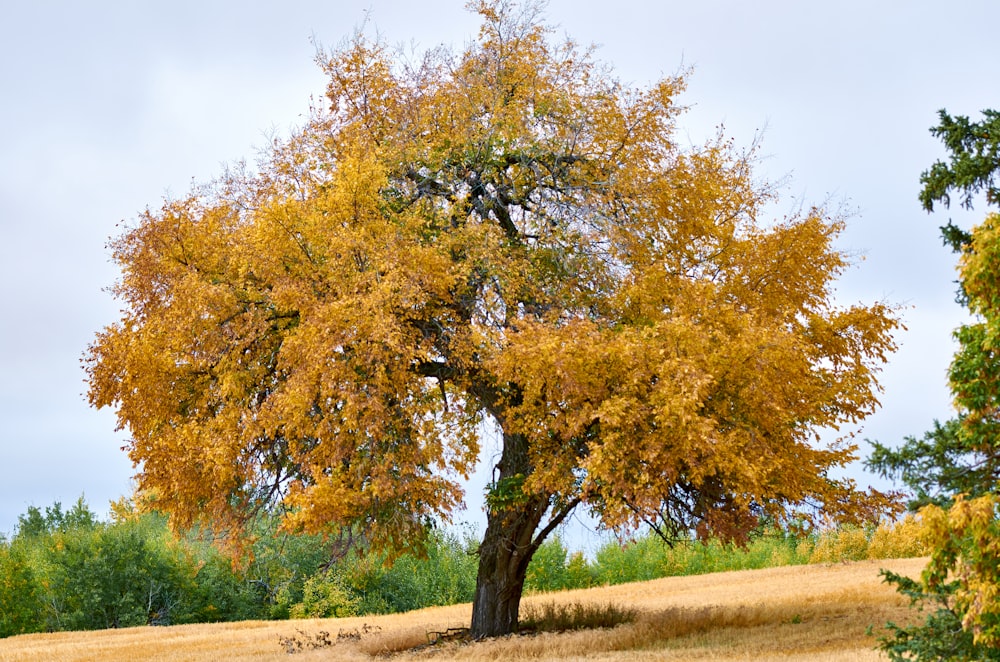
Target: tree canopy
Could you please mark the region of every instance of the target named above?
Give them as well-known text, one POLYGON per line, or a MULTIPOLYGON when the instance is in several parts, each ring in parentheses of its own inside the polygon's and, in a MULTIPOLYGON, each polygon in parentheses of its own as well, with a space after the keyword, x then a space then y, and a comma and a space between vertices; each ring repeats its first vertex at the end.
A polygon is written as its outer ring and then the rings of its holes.
MULTIPOLYGON (((938 160, 927 170, 922 173, 920 180, 922 187, 919 198, 925 211, 933 212, 935 203, 950 207, 952 193, 958 193, 962 207, 972 209, 975 197, 983 193, 987 204, 1000 204, 1000 190, 997 186, 997 174, 1000 170, 1000 112, 988 109, 982 112, 983 119, 975 123, 966 116, 959 115, 953 116, 943 109, 938 112, 939 123, 929 131, 941 140, 949 152, 948 163, 938 160)), ((949 221, 941 230, 945 243, 959 253, 971 239, 969 233, 949 221)))
POLYGON ((761 218, 775 192, 753 174, 754 155, 719 135, 701 146, 684 147, 675 135, 683 77, 668 77, 642 89, 625 84, 573 41, 555 42, 536 4, 470 2, 483 21, 478 38, 458 54, 442 47, 410 60, 362 34, 319 60, 328 78, 326 100, 289 139, 275 142, 257 167, 232 168, 217 181, 143 214, 110 244, 123 275, 113 290, 122 305, 121 319, 100 332, 85 357, 92 405, 115 407, 142 493, 183 527, 205 517, 217 527, 237 527, 256 509, 282 504, 288 526, 316 532, 359 531, 375 546, 403 549, 418 543, 429 520, 446 520, 463 501, 460 482, 478 462, 483 425, 495 426, 503 442, 487 493, 487 517, 473 618, 475 636, 502 634, 514 629, 527 563, 542 541, 581 503, 607 526, 630 531, 646 522, 668 538, 696 533, 742 539, 761 519, 816 506, 843 518, 869 515, 887 504, 879 493, 860 493, 832 472, 855 457, 849 432, 825 442, 819 431, 854 425, 878 406, 876 373, 894 347, 895 313, 886 303, 836 305, 832 285, 849 261, 833 244, 844 223, 818 207, 777 219, 761 218))
POLYGON ((923 207, 928 212, 933 211, 935 202, 949 208, 953 192, 959 194, 961 206, 971 209, 975 195, 984 193, 987 204, 1000 204, 1000 188, 996 186, 997 175, 1000 170, 1000 111, 988 109, 982 112, 983 120, 974 123, 966 116, 959 115, 953 116, 943 109, 938 112, 939 124, 931 129, 932 135, 939 138, 949 151, 949 162, 937 161, 921 175, 922 188, 919 197, 923 207))

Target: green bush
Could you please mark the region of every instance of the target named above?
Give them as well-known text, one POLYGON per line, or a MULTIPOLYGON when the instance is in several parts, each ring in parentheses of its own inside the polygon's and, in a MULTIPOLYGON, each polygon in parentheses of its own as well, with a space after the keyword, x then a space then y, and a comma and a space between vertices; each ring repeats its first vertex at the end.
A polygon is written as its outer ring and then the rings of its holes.
POLYGON ((327 618, 352 616, 357 614, 357 600, 352 598, 333 573, 328 572, 315 575, 305 581, 303 589, 303 597, 301 602, 291 607, 290 614, 291 618, 327 618))
MULTIPOLYGON (((358 548, 331 564, 331 547, 320 536, 279 533, 277 517, 263 518, 256 531, 258 538, 248 565, 236 567, 217 548, 194 533, 177 540, 161 515, 119 511, 114 522, 99 522, 82 499, 66 511, 57 503, 43 510, 29 507, 11 541, 0 540, 0 637, 32 631, 116 627, 132 625, 337 616, 397 612, 472 600, 477 574, 476 540, 472 535, 431 531, 423 556, 406 555, 387 565, 385 556, 358 548)), ((529 563, 524 590, 537 593, 682 575, 850 559, 923 554, 921 524, 913 518, 871 529, 843 528, 812 536, 793 535, 778 528, 762 528, 743 548, 718 541, 680 541, 671 548, 651 534, 624 544, 608 542, 590 560, 578 551, 571 553, 558 535, 543 543, 529 563)))
POLYGON ((595 585, 595 579, 593 569, 591 568, 584 555, 581 551, 575 551, 570 556, 565 571, 567 588, 587 588, 595 585))
POLYGON ((41 587, 22 544, 0 541, 0 638, 20 634, 43 631, 45 624, 41 616, 44 607, 41 595, 41 587))
POLYGON ((649 535, 624 544, 612 542, 601 547, 596 554, 594 573, 595 583, 602 585, 644 581, 672 574, 680 574, 671 571, 671 564, 666 552, 667 548, 664 543, 653 535, 649 535))
POLYGON ((190 595, 194 586, 193 568, 180 547, 151 532, 158 524, 147 519, 106 525, 98 524, 90 528, 80 527, 53 534, 50 539, 45 561, 45 574, 48 590, 49 624, 52 629, 91 629, 188 622, 192 620, 190 595))
POLYGON ((24 631, 86 629, 151 624, 170 624, 260 617, 259 599, 246 590, 248 583, 234 572, 229 561, 211 546, 191 539, 176 540, 168 529, 165 517, 156 514, 130 515, 108 523, 100 522, 81 499, 67 512, 57 503, 43 511, 32 506, 20 519, 15 538, 0 551, 0 636, 24 631))
POLYGON ((526 574, 525 591, 538 593, 590 587, 594 582, 592 570, 583 554, 578 551, 570 554, 564 545, 560 536, 544 541, 532 558, 526 574))
MULTIPOLYGON (((289 619, 291 606, 303 600, 305 581, 318 573, 330 562, 331 548, 320 535, 290 534, 280 530, 277 516, 265 518, 258 523, 255 532, 257 539, 253 547, 252 562, 238 573, 242 584, 238 590, 238 605, 249 614, 240 618, 277 619, 289 619)), ((214 547, 209 552, 217 553, 214 547)))
POLYGON ((597 584, 613 584, 654 579, 658 577, 704 574, 715 572, 803 564, 808 562, 814 545, 809 538, 790 534, 777 529, 768 529, 757 533, 744 547, 715 540, 706 541, 684 540, 678 541, 671 547, 655 536, 650 534, 624 545, 613 542, 603 546, 598 552, 589 573, 597 584))
POLYGON ((474 593, 477 568, 475 553, 475 542, 468 536, 463 540, 453 533, 431 532, 423 558, 410 555, 401 556, 388 565, 384 556, 355 551, 335 566, 334 571, 342 584, 356 601, 359 614, 402 612, 429 606, 439 606, 471 601, 474 593))

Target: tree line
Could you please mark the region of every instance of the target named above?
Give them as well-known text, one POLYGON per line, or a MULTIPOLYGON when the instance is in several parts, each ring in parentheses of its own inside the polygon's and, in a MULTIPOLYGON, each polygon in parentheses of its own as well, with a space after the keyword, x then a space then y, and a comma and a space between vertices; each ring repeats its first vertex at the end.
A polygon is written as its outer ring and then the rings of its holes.
POLYGON ((100 521, 81 498, 67 510, 57 503, 44 509, 29 507, 9 540, 0 539, 0 636, 34 632, 226 621, 394 612, 471 599, 473 567, 467 540, 444 533, 433 534, 424 560, 402 559, 392 568, 384 567, 385 557, 355 552, 333 565, 331 544, 315 534, 288 535, 276 532, 276 518, 263 518, 255 525, 256 541, 240 564, 221 551, 208 535, 191 532, 180 537, 171 531, 163 514, 120 512, 108 521, 100 521))
MULTIPOLYGON (((434 531, 422 556, 403 555, 388 563, 385 554, 360 546, 345 553, 318 535, 280 533, 276 517, 259 521, 251 558, 237 564, 204 536, 175 536, 162 513, 118 513, 102 522, 81 498, 66 510, 59 502, 43 509, 29 507, 10 539, 0 538, 0 637, 28 633, 190 623, 346 616, 397 612, 472 601, 476 579, 476 538, 473 531, 434 531)), ((925 553, 918 522, 912 520, 866 528, 851 527, 806 533, 769 526, 760 527, 742 547, 716 539, 700 542, 692 538, 670 547, 651 534, 625 544, 610 539, 589 557, 578 550, 570 550, 558 535, 545 542, 533 558, 526 573, 526 592, 545 592, 648 580, 660 577, 800 564, 914 556, 925 553)))

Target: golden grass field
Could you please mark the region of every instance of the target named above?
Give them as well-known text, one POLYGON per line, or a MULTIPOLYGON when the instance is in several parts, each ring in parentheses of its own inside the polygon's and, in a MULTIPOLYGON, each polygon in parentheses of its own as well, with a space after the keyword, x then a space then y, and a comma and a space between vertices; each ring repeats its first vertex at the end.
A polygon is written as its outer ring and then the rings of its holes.
POLYGON ((627 660, 806 661, 830 662, 884 659, 873 650, 874 638, 864 634, 868 625, 893 620, 900 624, 915 619, 905 600, 881 581, 877 571, 884 567, 916 578, 927 559, 903 559, 824 565, 796 566, 685 577, 527 597, 523 604, 552 602, 615 603, 639 610, 636 622, 613 629, 512 637, 477 643, 446 643, 420 648, 430 631, 468 625, 471 611, 469 604, 421 610, 404 614, 325 620, 251 622, 26 635, 0 640, 0 661, 117 662, 143 660, 178 662, 354 660, 390 659, 404 661, 423 659, 485 661, 538 659, 551 660, 623 661, 627 660), (319 631, 329 632, 333 645, 290 655, 279 640, 288 637, 311 640, 319 631), (337 640, 337 633, 361 632, 364 625, 375 627, 376 631, 337 640))

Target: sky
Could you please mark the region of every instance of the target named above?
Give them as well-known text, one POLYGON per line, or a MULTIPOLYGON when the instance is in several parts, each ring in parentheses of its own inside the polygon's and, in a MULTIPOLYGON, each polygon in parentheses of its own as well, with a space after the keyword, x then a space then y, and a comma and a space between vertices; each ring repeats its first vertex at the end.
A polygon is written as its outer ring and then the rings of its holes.
MULTIPOLYGON (((175 0, 169 3, 0 0, 0 126, 6 132, 0 150, 0 531, 10 534, 27 507, 73 502, 82 495, 101 514, 110 501, 130 492, 132 469, 112 411, 89 408, 80 358, 98 330, 116 320, 119 306, 106 291, 118 276, 105 243, 140 212, 219 174, 226 163, 252 158, 273 134, 286 135, 302 122, 311 100, 322 96, 325 80, 313 60, 317 45, 334 49, 359 26, 389 42, 420 50, 447 43, 458 49, 475 35, 479 20, 457 0, 290 0, 286 2, 175 0)), ((941 2, 881 0, 721 2, 550 0, 544 15, 559 35, 597 46, 596 54, 625 82, 641 86, 683 70, 690 70, 679 128, 681 141, 700 144, 722 127, 741 146, 762 139, 760 176, 783 182, 777 214, 817 202, 851 211, 839 244, 857 263, 840 281, 836 295, 841 303, 885 301, 899 305, 907 330, 898 335, 900 348, 881 374, 883 407, 866 421, 860 436, 894 444, 951 415, 945 373, 954 347, 949 334, 966 319, 954 299, 954 256, 942 247, 937 228, 951 218, 968 228, 985 210, 924 213, 917 201, 920 173, 945 152, 929 132, 939 108, 976 117, 982 109, 1000 107, 999 3, 992 0, 941 2)), ((849 472, 862 483, 889 486, 854 466, 849 472)), ((467 517, 475 521, 481 500, 473 487, 467 517)))

